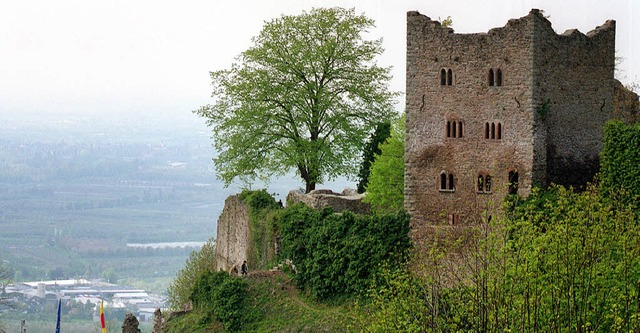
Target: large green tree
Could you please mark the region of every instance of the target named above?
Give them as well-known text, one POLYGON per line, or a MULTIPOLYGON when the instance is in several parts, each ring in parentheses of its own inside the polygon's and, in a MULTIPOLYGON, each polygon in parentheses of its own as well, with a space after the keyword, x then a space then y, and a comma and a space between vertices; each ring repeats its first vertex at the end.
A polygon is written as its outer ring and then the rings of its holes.
POLYGON ((314 189, 316 184, 340 175, 354 176, 358 169, 358 156, 366 138, 380 122, 386 121, 391 116, 396 93, 389 91, 390 67, 379 67, 374 60, 383 52, 381 39, 367 40, 363 35, 374 26, 374 21, 362 15, 357 15, 353 9, 321 8, 295 16, 283 16, 266 23, 259 35, 252 39, 252 46, 240 55, 230 69, 211 72, 214 103, 193 111, 206 119, 213 132, 214 145, 219 154, 214 159, 218 177, 228 185, 236 178, 267 179, 272 176, 283 175, 294 168, 305 183, 307 192, 314 189))

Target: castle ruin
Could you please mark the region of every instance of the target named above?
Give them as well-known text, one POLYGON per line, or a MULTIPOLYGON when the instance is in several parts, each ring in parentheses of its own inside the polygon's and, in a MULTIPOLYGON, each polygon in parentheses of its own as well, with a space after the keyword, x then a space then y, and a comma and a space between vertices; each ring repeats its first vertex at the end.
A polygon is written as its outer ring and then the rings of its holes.
POLYGON ((498 211, 504 198, 509 194, 527 196, 534 185, 546 186, 552 183, 565 185, 580 186, 591 180, 599 166, 599 154, 602 149, 603 124, 612 117, 614 109, 615 21, 610 20, 586 34, 573 29, 557 35, 541 11, 533 8, 527 16, 510 20, 504 27, 492 29, 486 33, 460 34, 415 11, 407 13, 405 193, 405 209, 410 213, 414 242, 421 242, 428 236, 430 228, 474 224, 480 221, 480 211, 486 211, 485 219, 498 211))

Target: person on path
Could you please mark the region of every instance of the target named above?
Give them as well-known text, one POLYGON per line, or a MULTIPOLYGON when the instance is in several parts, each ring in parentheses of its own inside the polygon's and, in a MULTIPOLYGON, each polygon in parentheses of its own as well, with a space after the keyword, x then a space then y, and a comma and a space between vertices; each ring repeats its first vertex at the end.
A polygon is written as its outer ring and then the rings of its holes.
POLYGON ((246 261, 247 260, 243 261, 243 263, 241 267, 241 272, 242 276, 248 275, 247 274, 248 270, 246 261))

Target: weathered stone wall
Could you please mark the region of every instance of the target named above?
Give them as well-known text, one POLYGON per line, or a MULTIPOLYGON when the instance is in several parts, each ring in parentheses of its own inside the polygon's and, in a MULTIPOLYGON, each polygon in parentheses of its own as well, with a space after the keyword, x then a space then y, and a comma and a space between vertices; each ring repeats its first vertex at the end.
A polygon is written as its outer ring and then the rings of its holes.
POLYGON ((294 204, 300 202, 304 203, 310 207, 316 209, 321 209, 326 207, 330 207, 337 213, 347 210, 360 214, 366 214, 371 210, 368 204, 362 202, 363 195, 358 193, 354 190, 345 190, 341 193, 336 193, 329 190, 321 190, 314 190, 307 194, 302 193, 298 191, 290 191, 287 197, 287 204, 294 204))
POLYGON ((537 10, 532 10, 526 17, 510 20, 504 27, 492 29, 488 33, 457 34, 418 12, 407 12, 407 51, 405 179, 405 208, 411 215, 413 239, 418 243, 425 241, 434 228, 474 224, 498 212, 511 183, 510 174, 518 173, 518 194, 527 196, 533 184, 545 185, 552 181, 564 184, 584 183, 593 173, 602 144, 602 124, 611 116, 613 109, 613 74, 615 23, 610 21, 586 35, 573 31, 558 36, 553 30, 549 21, 537 10), (491 177, 490 190, 478 185, 478 176, 491 177), (441 189, 441 175, 445 175, 445 190, 441 189), (450 186, 450 174, 455 186, 450 186), (569 172, 573 165, 577 172, 569 172))
POLYGON ((599 157, 603 144, 603 124, 612 117, 614 102, 615 25, 615 21, 608 21, 585 35, 577 30, 568 30, 559 36, 552 28, 551 23, 538 12, 532 11, 533 15, 529 14, 534 26, 534 58, 533 69, 534 89, 533 104, 539 107, 546 104, 549 108, 545 115, 536 114, 537 121, 546 128, 547 182, 542 184, 555 183, 566 185, 581 186, 592 180, 599 167, 599 157))
POLYGON ((231 272, 234 266, 239 271, 244 260, 247 260, 248 256, 250 237, 250 217, 248 205, 242 201, 238 195, 231 195, 225 201, 223 211, 218 219, 217 226, 216 251, 216 270, 223 270, 231 272))
POLYGON ((529 69, 532 63, 532 26, 526 18, 511 21, 503 28, 493 29, 487 33, 469 34, 454 34, 452 30, 416 12, 409 12, 407 19, 407 126, 405 161, 405 207, 412 217, 412 229, 414 240, 418 242, 424 240, 427 225, 473 224, 478 222, 477 210, 493 210, 492 202, 497 203, 506 191, 509 170, 519 170, 520 193, 528 193, 534 178, 532 171, 533 155, 532 77, 529 69), (479 174, 490 175, 492 181, 491 192, 477 193, 477 178, 479 174), (447 176, 454 175, 454 191, 440 191, 440 176, 443 172, 447 176), (502 71, 502 85, 489 85, 489 69, 502 71), (441 69, 452 70, 452 83, 442 85, 440 75, 441 69), (446 122, 462 123, 462 136, 458 128, 454 136, 446 122), (494 124, 494 137, 485 138, 485 126, 494 124), (497 127, 499 123, 501 135, 498 139, 497 127))

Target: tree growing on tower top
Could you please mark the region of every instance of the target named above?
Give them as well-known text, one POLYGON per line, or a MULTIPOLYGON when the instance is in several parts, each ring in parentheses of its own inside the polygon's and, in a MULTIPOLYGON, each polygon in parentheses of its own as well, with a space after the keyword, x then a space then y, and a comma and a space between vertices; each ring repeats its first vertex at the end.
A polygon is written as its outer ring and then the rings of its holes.
POLYGON ((358 170, 360 153, 367 137, 379 123, 386 121, 392 116, 396 93, 389 90, 388 84, 391 78, 390 67, 379 67, 375 58, 383 52, 381 39, 367 40, 363 35, 374 26, 373 20, 355 13, 354 9, 331 8, 327 9, 319 8, 294 16, 282 16, 266 23, 260 33, 252 39, 252 46, 237 57, 235 63, 228 69, 211 72, 214 102, 193 112, 203 117, 212 129, 214 146, 219 154, 213 158, 218 176, 227 186, 236 178, 265 180, 295 170, 305 183, 307 193, 315 188, 316 184, 340 176, 354 176, 358 170))

